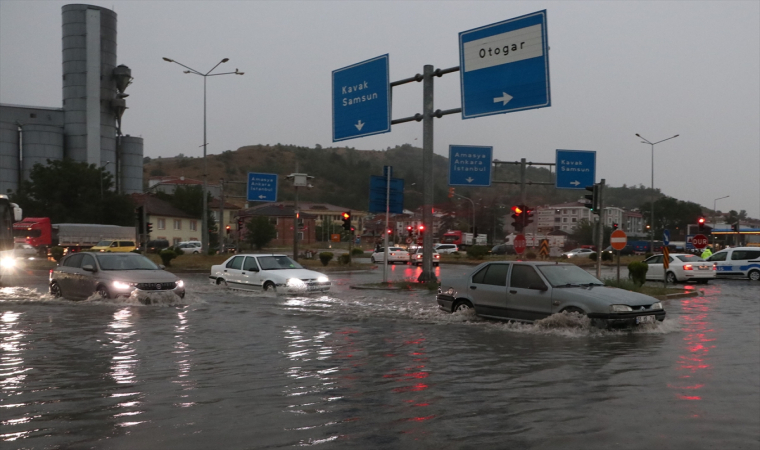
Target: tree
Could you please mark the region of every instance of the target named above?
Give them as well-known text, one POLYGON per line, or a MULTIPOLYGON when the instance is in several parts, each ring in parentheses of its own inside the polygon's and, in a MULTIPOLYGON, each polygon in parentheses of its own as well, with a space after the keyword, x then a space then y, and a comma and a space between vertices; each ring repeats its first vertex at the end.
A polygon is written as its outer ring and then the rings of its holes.
POLYGON ((135 206, 129 196, 112 192, 113 176, 103 168, 92 164, 65 159, 61 161, 47 161, 47 165, 35 164, 30 172, 29 179, 22 182, 17 192, 12 195, 12 200, 23 208, 26 217, 49 217, 52 223, 97 223, 127 226, 133 226, 135 222, 134 211, 135 206))
POLYGON ((246 223, 246 229, 245 242, 255 246, 257 250, 260 250, 270 242, 277 236, 277 232, 275 226, 271 224, 268 218, 264 216, 255 216, 246 223))
MULTIPOLYGON (((197 185, 192 186, 177 186, 172 194, 168 194, 161 192, 156 193, 157 197, 168 202, 173 206, 195 217, 202 217, 202 187, 197 185)), ((209 248, 217 247, 220 241, 216 222, 213 213, 209 208, 206 219, 209 232, 209 248)), ((207 202, 210 203, 212 198, 211 194, 207 192, 207 202)))
MULTIPOLYGON (((672 233, 676 230, 686 230, 687 224, 695 224, 700 216, 702 216, 702 210, 701 206, 693 202, 681 201, 671 197, 664 197, 654 202, 655 221, 653 228, 654 236, 661 236, 664 229, 669 229, 672 233)), ((645 220, 651 217, 651 203, 644 203, 641 207, 641 212, 645 220)))

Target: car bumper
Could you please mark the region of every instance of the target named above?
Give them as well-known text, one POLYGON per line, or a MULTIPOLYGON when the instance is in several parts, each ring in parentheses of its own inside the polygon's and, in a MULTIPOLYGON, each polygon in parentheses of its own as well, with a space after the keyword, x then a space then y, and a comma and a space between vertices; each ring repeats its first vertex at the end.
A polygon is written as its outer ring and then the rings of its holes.
POLYGON ((109 294, 113 297, 129 297, 133 295, 143 296, 160 295, 165 292, 171 292, 180 297, 180 298, 184 298, 185 294, 185 287, 177 287, 170 289, 142 289, 134 286, 124 289, 117 289, 112 286, 107 289, 109 289, 109 294))
POLYGON ((331 281, 326 283, 310 283, 303 286, 289 286, 285 284, 280 284, 276 285, 277 293, 294 294, 317 293, 326 292, 330 290, 331 286, 331 281))
POLYGON ((640 311, 617 313, 590 313, 587 315, 590 319, 603 322, 609 327, 626 327, 649 323, 654 323, 654 321, 663 321, 666 315, 665 310, 654 310, 652 311, 640 311))
POLYGON ((453 296, 445 294, 438 294, 436 298, 439 308, 447 312, 453 312, 453 309, 452 309, 455 299, 453 296))

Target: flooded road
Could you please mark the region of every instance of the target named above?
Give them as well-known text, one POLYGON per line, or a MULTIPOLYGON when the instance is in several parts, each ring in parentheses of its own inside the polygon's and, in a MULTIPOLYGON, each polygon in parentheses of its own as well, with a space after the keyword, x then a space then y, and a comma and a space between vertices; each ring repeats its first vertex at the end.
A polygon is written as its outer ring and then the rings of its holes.
MULTIPOLYGON (((601 331, 580 321, 554 316, 529 326, 480 319, 468 312, 451 315, 438 311, 433 294, 419 291, 363 291, 349 289, 350 285, 380 280, 382 272, 331 276, 337 284, 328 296, 278 296, 217 289, 203 274, 185 276, 188 294, 184 300, 170 297, 150 306, 124 300, 71 302, 48 297, 43 276, 24 279, 24 287, 0 288, 0 437, 2 449, 165 449, 247 449, 316 446, 323 448, 468 448, 689 449, 698 448, 757 449, 760 445, 760 284, 743 280, 717 280, 704 287, 702 296, 666 301, 667 318, 663 323, 632 331, 601 331)), ((417 268, 393 266, 391 278, 414 278, 417 268)), ((437 268, 441 276, 468 270, 463 265, 437 268)))

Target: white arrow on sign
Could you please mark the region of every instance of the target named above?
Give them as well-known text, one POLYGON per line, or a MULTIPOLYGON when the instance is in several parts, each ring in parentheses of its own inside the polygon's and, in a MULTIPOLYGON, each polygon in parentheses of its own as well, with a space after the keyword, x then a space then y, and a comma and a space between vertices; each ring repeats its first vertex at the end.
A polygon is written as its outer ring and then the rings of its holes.
POLYGON ((357 124, 354 125, 360 132, 361 130, 365 124, 360 120, 359 120, 357 124))
POLYGON ((470 183, 475 180, 471 177, 469 177, 465 180, 469 182, 467 183, 470 183))
POLYGON ((503 102, 503 106, 507 104, 513 97, 508 94, 504 91, 502 97, 497 97, 493 99, 493 103, 503 102))
POLYGON ((579 181, 575 180, 575 181, 568 183, 572 185, 573 185, 577 187, 580 183, 581 184, 579 181))
POLYGON ((264 195, 260 195, 259 197, 260 199, 265 198, 267 197, 264 195))

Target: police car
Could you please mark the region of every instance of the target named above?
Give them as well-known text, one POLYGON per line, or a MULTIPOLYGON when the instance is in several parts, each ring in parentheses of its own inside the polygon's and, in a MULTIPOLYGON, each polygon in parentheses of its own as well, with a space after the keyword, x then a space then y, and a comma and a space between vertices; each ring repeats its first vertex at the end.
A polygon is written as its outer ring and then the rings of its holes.
POLYGON ((715 264, 718 277, 746 277, 754 281, 760 281, 760 248, 756 247, 736 247, 722 250, 712 255, 706 260, 715 264))

